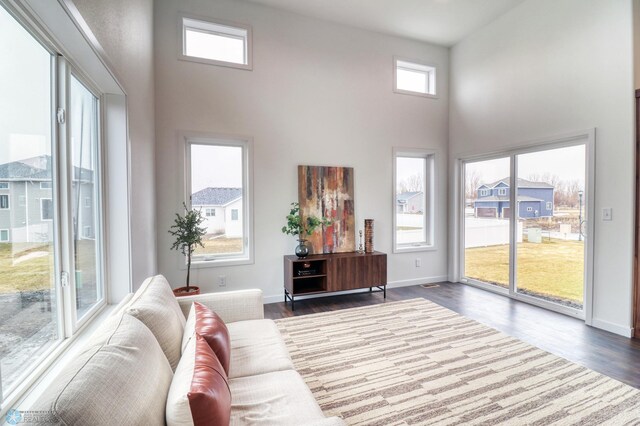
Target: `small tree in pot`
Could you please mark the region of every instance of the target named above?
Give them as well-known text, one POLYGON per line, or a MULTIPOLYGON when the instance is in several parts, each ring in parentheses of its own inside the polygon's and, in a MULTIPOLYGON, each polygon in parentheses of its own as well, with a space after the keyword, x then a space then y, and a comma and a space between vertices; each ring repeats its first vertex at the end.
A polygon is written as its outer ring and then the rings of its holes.
POLYGON ((190 286, 190 271, 193 253, 197 246, 203 247, 202 238, 206 233, 206 228, 199 226, 206 220, 202 215, 201 210, 189 209, 184 202, 183 204, 185 211, 184 217, 177 213, 174 223, 168 232, 176 238, 170 249, 178 250, 187 257, 187 267, 186 286, 174 289, 175 296, 183 296, 195 294, 199 294, 200 288, 195 286, 190 286))

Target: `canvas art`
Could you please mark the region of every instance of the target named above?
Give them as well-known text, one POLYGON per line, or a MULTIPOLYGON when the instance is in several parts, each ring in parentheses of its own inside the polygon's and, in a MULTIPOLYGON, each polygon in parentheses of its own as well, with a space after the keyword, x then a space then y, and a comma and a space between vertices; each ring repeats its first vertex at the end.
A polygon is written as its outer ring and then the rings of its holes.
POLYGON ((338 253, 355 251, 354 179, 354 172, 352 167, 298 166, 298 186, 300 210, 300 214, 303 220, 308 216, 325 217, 330 219, 332 223, 308 237, 308 245, 313 253, 338 253))

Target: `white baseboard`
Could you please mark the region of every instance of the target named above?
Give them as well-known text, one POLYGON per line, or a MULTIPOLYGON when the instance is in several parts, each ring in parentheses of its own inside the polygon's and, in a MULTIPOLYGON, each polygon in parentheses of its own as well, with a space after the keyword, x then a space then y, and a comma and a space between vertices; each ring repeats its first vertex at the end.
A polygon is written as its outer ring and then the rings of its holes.
POLYGON ((595 318, 592 318, 592 326, 597 328, 617 334, 626 337, 631 338, 633 335, 633 327, 627 327, 617 324, 595 318))
MULTIPOLYGON (((442 276, 428 277, 404 280, 391 281, 387 283, 387 289, 411 286, 415 285, 433 283, 447 281, 447 275, 442 276)), ((322 297, 339 295, 361 293, 368 292, 368 289, 358 289, 356 290, 352 290, 305 296, 298 296, 294 299, 301 300, 322 297)), ((264 304, 268 304, 282 302, 284 301, 284 293, 277 295, 264 296, 264 304)))

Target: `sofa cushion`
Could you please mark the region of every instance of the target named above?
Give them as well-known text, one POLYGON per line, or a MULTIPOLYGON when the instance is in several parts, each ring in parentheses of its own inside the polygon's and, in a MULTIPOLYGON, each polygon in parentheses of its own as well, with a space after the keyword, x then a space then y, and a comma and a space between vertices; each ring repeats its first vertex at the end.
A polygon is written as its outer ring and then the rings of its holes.
POLYGON ((233 396, 231 408, 231 425, 288 425, 297 426, 311 421, 324 419, 324 415, 315 400, 311 392, 298 373, 292 370, 288 370, 232 379, 228 382, 233 396))
POLYGON ((279 330, 273 320, 253 320, 236 322, 227 324, 231 341, 231 354, 229 378, 235 378, 285 370, 294 370, 293 364, 279 330))
POLYGON ((226 374, 218 359, 203 337, 197 334, 188 343, 176 370, 168 395, 166 410, 166 421, 169 426, 179 425, 183 426, 225 425, 229 424, 231 404, 231 395, 227 381, 226 374))
POLYGON ((147 425, 164 423, 166 396, 171 383, 173 372, 162 350, 152 333, 142 322, 127 314, 116 317, 109 317, 92 336, 84 348, 62 371, 56 378, 54 383, 31 409, 39 411, 48 411, 63 424, 108 425, 147 425))
POLYGON ((157 275, 146 280, 134 295, 126 312, 142 321, 153 333, 165 354, 174 371, 180 359, 182 338, 185 324, 185 319, 168 282, 162 275, 157 275))
POLYGON ((224 369, 226 374, 229 374, 230 352, 230 339, 228 330, 222 319, 214 312, 204 305, 198 302, 193 302, 185 327, 182 342, 182 352, 188 343, 196 334, 202 336, 209 345, 217 357, 224 369))

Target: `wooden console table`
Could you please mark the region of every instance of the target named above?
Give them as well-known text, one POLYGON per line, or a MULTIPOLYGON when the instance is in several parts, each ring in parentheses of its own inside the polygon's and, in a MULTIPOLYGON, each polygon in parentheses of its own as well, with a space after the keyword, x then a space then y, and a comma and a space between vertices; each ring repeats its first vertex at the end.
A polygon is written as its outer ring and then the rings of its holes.
POLYGON ((372 292, 374 287, 383 293, 386 300, 387 270, 387 254, 379 252, 372 253, 344 253, 311 255, 305 258, 301 259, 293 255, 284 256, 284 301, 290 300, 292 310, 294 310, 294 301, 296 296, 328 293, 348 290, 368 288, 372 292))

